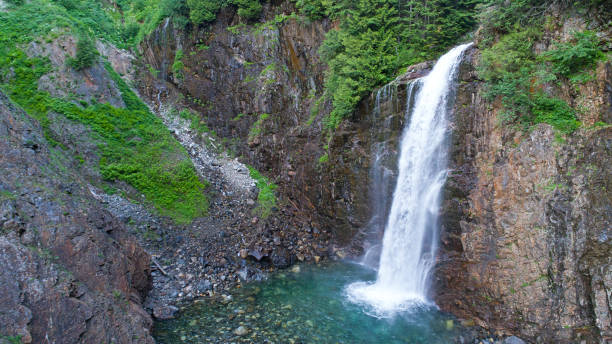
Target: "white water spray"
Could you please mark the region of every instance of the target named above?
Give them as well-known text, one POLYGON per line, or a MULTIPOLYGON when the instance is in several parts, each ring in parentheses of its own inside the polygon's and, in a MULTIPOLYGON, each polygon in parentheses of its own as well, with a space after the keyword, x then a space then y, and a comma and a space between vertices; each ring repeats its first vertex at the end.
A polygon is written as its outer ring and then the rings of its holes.
MULTIPOLYGON (((463 52, 472 44, 466 44, 454 48, 439 59, 429 75, 417 81, 420 85, 414 106, 407 105, 407 112, 412 111, 409 123, 404 130, 399 161, 399 174, 384 235, 377 279, 374 283, 357 282, 346 287, 350 301, 369 304, 379 316, 407 309, 416 304, 428 303, 429 275, 434 264, 438 238, 438 212, 441 191, 446 181, 447 169, 447 143, 449 100, 463 52)), ((409 85, 407 99, 411 98, 410 92, 415 89, 414 84, 409 85)))

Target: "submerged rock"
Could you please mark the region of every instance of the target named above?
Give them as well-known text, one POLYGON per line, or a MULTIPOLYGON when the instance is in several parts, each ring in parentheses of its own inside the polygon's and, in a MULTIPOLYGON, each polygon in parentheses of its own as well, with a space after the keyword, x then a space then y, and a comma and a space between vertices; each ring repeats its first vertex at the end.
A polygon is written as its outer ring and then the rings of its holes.
POLYGON ((163 320, 173 319, 178 311, 179 310, 177 307, 170 305, 159 305, 153 309, 153 314, 156 319, 163 320))
POLYGON ((243 326, 240 326, 234 330, 233 333, 238 336, 243 336, 247 335, 249 331, 248 330, 247 328, 243 326))

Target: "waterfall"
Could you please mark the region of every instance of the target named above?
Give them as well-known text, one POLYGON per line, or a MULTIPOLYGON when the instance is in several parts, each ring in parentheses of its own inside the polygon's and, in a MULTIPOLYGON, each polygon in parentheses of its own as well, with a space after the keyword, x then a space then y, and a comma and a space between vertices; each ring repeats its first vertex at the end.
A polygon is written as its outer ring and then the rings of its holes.
POLYGON ((370 114, 372 123, 383 123, 378 130, 371 130, 370 135, 373 143, 370 147, 371 153, 371 165, 369 173, 370 184, 369 189, 371 212, 371 216, 367 225, 362 228, 359 234, 363 237, 362 242, 364 253, 361 262, 364 266, 377 269, 380 258, 381 246, 382 246, 380 238, 383 232, 387 217, 392 192, 394 172, 385 165, 393 154, 392 149, 388 148, 392 134, 391 125, 392 116, 383 116, 384 112, 381 108, 383 103, 390 103, 393 109, 397 93, 397 85, 394 81, 380 88, 376 94, 374 107, 370 114))
POLYGON ((357 282, 347 286, 347 293, 350 301, 367 304, 373 307, 376 314, 387 314, 391 312, 404 310, 416 304, 428 303, 429 275, 434 264, 438 237, 438 212, 441 191, 446 181, 447 170, 448 112, 452 104, 449 100, 463 53, 471 44, 466 44, 454 48, 439 59, 429 75, 416 81, 408 87, 406 112, 410 119, 404 130, 400 145, 401 151, 398 163, 398 177, 383 239, 377 279, 374 283, 357 282), (416 91, 413 104, 409 104, 413 94, 409 94, 416 91), (413 87, 415 83, 419 83, 418 87, 413 87))

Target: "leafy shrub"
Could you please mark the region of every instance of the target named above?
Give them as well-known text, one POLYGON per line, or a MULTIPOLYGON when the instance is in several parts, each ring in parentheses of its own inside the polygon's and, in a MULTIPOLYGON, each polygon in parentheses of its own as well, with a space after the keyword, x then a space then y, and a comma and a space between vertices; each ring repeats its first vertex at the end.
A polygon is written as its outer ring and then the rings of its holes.
POLYGON ((239 7, 237 12, 239 16, 244 18, 250 20, 256 19, 260 14, 262 10, 262 6, 258 0, 233 0, 233 3, 239 7))
POLYGON ((175 56, 174 61, 172 65, 172 69, 173 73, 177 79, 182 80, 184 76, 183 74, 184 64, 182 61, 184 54, 182 49, 178 49, 175 54, 175 56))
POLYGON ((67 63, 73 68, 77 70, 82 70, 91 67, 96 61, 99 54, 95 46, 94 40, 86 34, 81 34, 79 38, 77 45, 76 57, 67 59, 67 63))
POLYGON ((585 69, 593 69, 599 59, 603 58, 604 54, 599 47, 599 39, 595 33, 590 31, 585 31, 581 32, 573 32, 573 42, 556 44, 553 50, 546 52, 543 56, 545 60, 552 62, 552 68, 553 72, 564 76, 569 77, 585 69))
POLYGON ((216 18, 216 14, 219 10, 225 3, 225 1, 209 0, 187 0, 186 3, 189 9, 189 17, 192 22, 197 25, 200 24, 214 21, 216 18))
POLYGON ((238 15, 248 20, 252 20, 258 18, 262 10, 262 6, 259 0, 186 0, 187 7, 189 8, 189 17, 195 25, 212 22, 216 19, 217 12, 221 9, 230 5, 235 5, 238 9, 238 15))
POLYGON ((1 334, 0 335, 0 339, 2 342, 6 342, 8 344, 21 344, 22 342, 22 336, 20 335, 12 336, 8 336, 1 334))
POLYGON ((576 117, 575 112, 566 102, 558 98, 547 96, 544 93, 540 92, 533 97, 533 106, 532 111, 534 116, 533 121, 535 123, 545 123, 549 124, 563 133, 571 133, 580 127, 580 123, 576 117))
POLYGON ((326 10, 327 8, 322 2, 321 0, 297 0, 296 4, 299 9, 301 14, 311 19, 312 20, 316 20, 321 18, 325 16, 327 12, 326 10))
POLYGON ((77 9, 79 7, 79 3, 78 0, 54 0, 68 10, 70 11, 73 10, 77 9))
POLYGON ((482 29, 480 33, 481 41, 481 46, 488 46, 492 44, 495 38, 501 35, 522 30, 527 27, 536 26, 541 25, 553 9, 563 11, 584 11, 590 14, 595 14, 599 21, 605 24, 612 20, 612 3, 608 0, 592 0, 570 1, 548 0, 482 0, 478 8, 480 21, 482 25, 482 29))
POLYGON ((527 27, 531 27, 537 24, 544 18, 543 11, 555 0, 514 0, 510 1, 504 0, 483 0, 479 7, 479 12, 480 22, 483 23, 483 36, 486 38, 492 38, 499 34, 509 33, 527 27))
POLYGON ((109 181, 123 181, 134 187, 162 215, 172 217, 177 223, 187 223, 196 217, 205 215, 208 207, 208 201, 204 193, 207 184, 199 180, 194 168, 185 151, 162 123, 131 90, 116 72, 106 63, 106 68, 121 93, 126 108, 115 108, 107 103, 90 105, 84 108, 67 100, 52 97, 47 93, 38 89, 38 79, 50 71, 49 62, 43 59, 29 58, 24 52, 13 46, 0 45, 0 75, 5 75, 10 70, 15 74, 2 85, 3 90, 30 115, 39 120, 46 138, 52 144, 58 144, 49 128, 50 124, 47 114, 53 112, 60 114, 71 120, 82 123, 91 128, 94 139, 99 142, 100 159, 99 166, 102 177, 109 181))
POLYGON ((592 32, 578 32, 574 34, 574 43, 556 43, 551 50, 538 55, 534 53, 533 44, 540 38, 539 29, 531 27, 504 35, 492 46, 482 50, 481 61, 478 71, 479 75, 486 83, 486 96, 491 100, 497 97, 501 98, 503 109, 501 116, 502 123, 517 123, 529 127, 538 123, 547 123, 563 133, 572 133, 581 125, 576 116, 576 111, 564 101, 549 94, 544 85, 563 77, 571 77, 578 74, 583 74, 594 68, 598 59, 603 55, 598 47, 598 40, 592 32))
POLYGON ((212 133, 206 124, 206 123, 198 114, 191 111, 187 109, 184 109, 179 112, 179 116, 184 119, 188 120, 190 123, 190 129, 194 130, 200 134, 207 132, 208 133, 212 133))
POLYGON ((122 37, 125 42, 132 43, 136 38, 137 37, 140 30, 140 26, 135 22, 128 22, 123 29, 122 33, 122 37))
POLYGON ((493 46, 482 51, 482 58, 479 67, 479 75, 486 81, 491 81, 497 78, 503 78, 509 73, 514 73, 519 72, 521 68, 532 65, 535 59, 535 55, 532 48, 534 43, 541 35, 538 29, 532 27, 525 30, 505 35, 493 46))
POLYGON ((323 164, 328 162, 329 161, 329 157, 328 153, 326 153, 320 157, 318 161, 320 163, 318 164, 323 164))

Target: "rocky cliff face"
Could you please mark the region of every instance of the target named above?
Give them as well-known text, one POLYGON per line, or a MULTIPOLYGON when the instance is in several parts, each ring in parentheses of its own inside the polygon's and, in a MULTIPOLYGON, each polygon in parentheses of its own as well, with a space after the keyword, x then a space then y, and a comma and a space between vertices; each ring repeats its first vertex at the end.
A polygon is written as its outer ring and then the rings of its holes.
POLYGON ((60 149, 51 147, 46 143, 39 125, 20 109, 16 108, 4 94, 0 93, 0 197, 0 268, 0 333, 5 336, 20 336, 23 343, 131 342, 154 343, 148 331, 152 324, 151 318, 143 309, 141 304, 150 286, 149 256, 127 234, 124 226, 103 209, 82 176, 69 167, 71 159, 60 149))
POLYGON ((213 25, 187 33, 175 28, 171 21, 164 22, 141 46, 144 59, 140 87, 143 94, 157 106, 168 105, 196 109, 202 119, 220 138, 224 145, 244 162, 256 167, 280 186, 279 193, 290 212, 300 219, 296 226, 332 232, 340 246, 352 245, 356 236, 362 239, 373 231, 380 235, 381 224, 370 223, 375 214, 385 208, 380 204, 392 191, 396 142, 403 126, 407 80, 423 75, 429 65, 424 64, 410 71, 404 79, 396 81, 363 101, 353 117, 332 134, 325 129, 323 119, 331 109, 323 94, 325 65, 319 60, 317 51, 326 34, 336 24, 326 20, 311 22, 291 14, 296 10, 289 1, 264 6, 263 24, 245 25, 231 9, 223 9, 213 25), (372 179, 385 178, 385 190, 372 189, 372 179), (180 60, 184 66, 180 71, 172 69, 179 50, 183 56, 180 60), (386 173, 377 168, 371 169, 373 165, 384 167, 386 173))
MULTIPOLYGON (((612 158, 612 131, 610 127, 611 65, 601 63, 597 70, 597 80, 582 87, 583 98, 593 100, 580 119, 586 126, 601 121, 609 125, 581 129, 566 139, 560 139, 548 125, 540 124, 529 132, 520 132, 498 123, 499 104, 484 101, 482 83, 477 79, 474 69, 479 54, 477 49, 471 51, 462 68, 455 111, 451 170, 442 215, 443 220, 442 245, 437 277, 437 302, 443 308, 487 328, 518 334, 535 342, 569 343, 573 342, 602 343, 611 338, 610 316, 612 288, 610 230, 612 196, 609 166, 612 158)), ((578 101, 565 95, 571 103, 578 101)))
MULTIPOLYGON (((257 168, 279 185, 281 194, 290 211, 300 218, 299 227, 326 230, 332 229, 345 244, 367 220, 367 191, 368 184, 356 179, 346 183, 346 178, 354 178, 345 172, 335 173, 345 167, 337 167, 339 148, 347 142, 330 144, 321 119, 329 112, 329 105, 321 98, 325 66, 319 61, 317 51, 326 33, 334 24, 327 21, 307 22, 290 14, 296 10, 290 2, 282 2, 273 6, 268 4, 264 9, 265 24, 249 25, 240 24, 239 19, 231 9, 223 10, 214 25, 187 34, 174 28, 171 22, 163 23, 142 45, 145 63, 155 70, 145 76, 141 88, 144 94, 158 104, 182 103, 197 110, 202 118, 216 133, 230 150, 245 162, 257 168), (171 68, 179 49, 183 54, 184 69, 179 73, 171 68), (331 158, 328 162, 320 158, 327 154, 331 158), (349 184, 357 187, 348 189, 349 184), (324 149, 329 145, 329 153, 324 149)), ((331 140, 350 140, 348 131, 336 136, 331 140)), ((349 167, 356 174, 366 161, 361 158, 359 164, 349 167)), ((360 130, 364 136, 371 136, 365 122, 360 130)))

